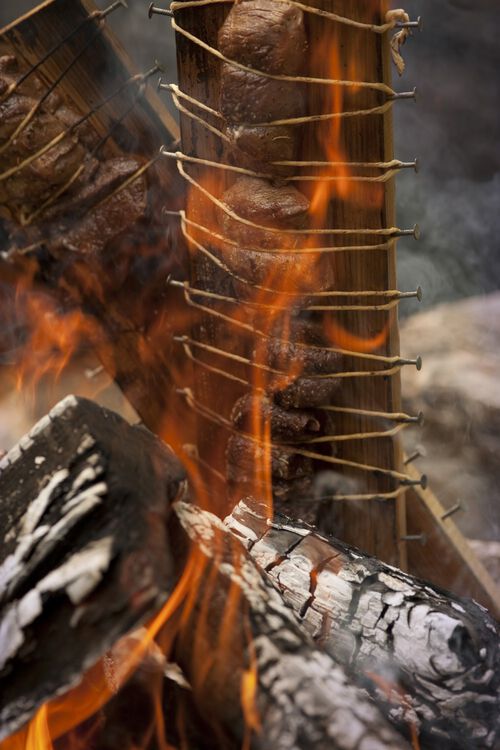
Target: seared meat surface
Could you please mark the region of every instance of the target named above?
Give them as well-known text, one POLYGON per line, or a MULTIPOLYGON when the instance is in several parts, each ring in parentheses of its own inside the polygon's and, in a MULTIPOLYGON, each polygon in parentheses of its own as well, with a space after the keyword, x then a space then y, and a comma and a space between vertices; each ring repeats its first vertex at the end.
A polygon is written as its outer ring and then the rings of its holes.
POLYGON ((283 3, 277 3, 272 0, 245 0, 234 5, 219 33, 218 38, 219 49, 226 57, 233 59, 244 65, 274 74, 294 75, 300 71, 307 46, 302 12, 294 6, 283 3))
MULTIPOLYGON (((218 39, 219 49, 229 59, 251 68, 253 73, 228 62, 221 65, 220 110, 225 120, 225 132, 230 138, 230 157, 235 164, 265 175, 237 177, 221 198, 227 210, 218 210, 219 227, 227 241, 218 244, 215 251, 232 276, 232 286, 237 297, 261 304, 244 308, 247 322, 253 322, 256 331, 266 331, 265 338, 258 332, 247 356, 262 375, 260 383, 265 393, 246 394, 237 401, 231 413, 232 426, 243 434, 233 434, 228 441, 226 454, 228 479, 239 492, 265 485, 267 467, 272 474, 274 499, 281 501, 311 489, 315 473, 314 462, 295 452, 300 444, 322 434, 330 434, 333 428, 324 414, 316 409, 329 403, 341 384, 337 376, 343 358, 328 349, 325 337, 313 318, 302 319, 300 310, 310 293, 331 289, 334 283, 332 263, 318 253, 296 253, 297 248, 310 248, 310 236, 294 231, 308 227, 309 199, 285 179, 294 172, 293 167, 272 163, 298 160, 301 127, 294 125, 265 125, 273 121, 300 117, 305 111, 304 92, 301 83, 279 80, 261 74, 294 76, 302 73, 306 41, 303 13, 294 6, 269 0, 244 0, 234 4, 219 32, 218 39), (251 437, 256 422, 268 426, 264 431, 273 442, 268 467, 265 446, 251 437)), ((331 453, 332 445, 326 445, 321 449, 331 453)))
POLYGON ((82 115, 55 91, 46 96, 46 87, 34 73, 17 85, 23 72, 13 54, 0 57, 0 120, 0 174, 6 175, 0 182, 0 199, 3 217, 13 243, 23 247, 42 242, 54 254, 69 250, 86 254, 99 254, 108 242, 134 227, 139 220, 146 218, 148 205, 146 176, 142 175, 129 185, 124 185, 142 165, 143 160, 135 156, 105 158, 97 147, 100 139, 89 123, 81 123, 82 115))

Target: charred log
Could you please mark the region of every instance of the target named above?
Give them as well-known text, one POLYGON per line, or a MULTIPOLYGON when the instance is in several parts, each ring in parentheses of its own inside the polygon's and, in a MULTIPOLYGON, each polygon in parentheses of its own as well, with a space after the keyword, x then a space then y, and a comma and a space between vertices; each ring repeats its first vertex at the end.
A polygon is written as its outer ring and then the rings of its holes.
POLYGON ((0 735, 5 736, 20 727, 41 703, 77 682, 83 673, 123 634, 152 615, 166 598, 174 585, 174 568, 165 527, 171 501, 175 498, 184 479, 184 471, 172 452, 144 428, 129 426, 122 418, 86 400, 67 397, 0 461, 0 513, 3 542, 0 557, 0 628, 2 651, 0 658, 0 735))
POLYGON ((388 725, 367 696, 351 684, 343 668, 335 664, 327 653, 316 650, 277 591, 265 579, 249 555, 218 518, 186 502, 180 501, 174 504, 174 510, 184 530, 194 543, 204 561, 199 567, 197 586, 200 595, 192 605, 191 615, 177 645, 175 656, 191 683, 197 708, 206 720, 216 721, 223 729, 229 742, 240 744, 245 736, 245 719, 252 732, 252 747, 256 749, 289 750, 314 747, 318 750, 404 749, 405 740, 388 725), (214 649, 227 624, 228 608, 231 612, 231 637, 219 659, 214 649), (197 679, 197 656, 214 654, 203 671, 203 680, 197 679))
POLYGON ((497 748, 500 736, 500 671, 497 624, 484 608, 472 601, 457 597, 367 556, 329 536, 321 535, 311 527, 278 515, 272 523, 266 520, 265 508, 250 500, 241 503, 226 520, 226 525, 245 545, 254 559, 266 572, 289 606, 294 610, 317 645, 329 653, 358 683, 366 687, 396 724, 403 729, 404 722, 416 722, 424 748, 448 749, 497 748))

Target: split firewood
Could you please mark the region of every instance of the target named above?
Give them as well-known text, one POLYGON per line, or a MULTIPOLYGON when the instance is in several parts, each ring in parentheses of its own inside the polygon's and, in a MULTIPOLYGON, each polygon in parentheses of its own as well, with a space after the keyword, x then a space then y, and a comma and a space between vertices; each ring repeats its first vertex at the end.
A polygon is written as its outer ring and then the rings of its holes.
POLYGON ((353 679, 368 689, 382 708, 400 728, 413 724, 420 734, 423 748, 463 750, 498 747, 500 740, 500 670, 499 631, 497 624, 484 608, 472 601, 456 597, 367 556, 329 536, 324 536, 304 524, 279 516, 272 521, 267 521, 265 507, 250 499, 241 502, 224 523, 243 542, 256 562, 264 570, 317 644, 345 667, 353 679))
POLYGON ((176 579, 165 524, 172 500, 177 496, 184 479, 184 470, 171 451, 143 427, 130 426, 120 417, 86 399, 66 398, 6 455, 0 463, 0 515, 3 540, 0 557, 0 738, 21 727, 39 705, 75 684, 118 638, 156 612, 173 588, 176 579))

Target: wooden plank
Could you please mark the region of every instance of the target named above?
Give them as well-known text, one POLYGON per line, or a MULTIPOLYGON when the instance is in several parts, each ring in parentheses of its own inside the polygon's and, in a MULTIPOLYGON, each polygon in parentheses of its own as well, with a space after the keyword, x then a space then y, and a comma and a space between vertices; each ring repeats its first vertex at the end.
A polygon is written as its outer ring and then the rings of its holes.
MULTIPOLYGON (((500 589, 468 543, 451 516, 446 514, 446 509, 430 489, 423 489, 418 487, 409 489, 407 497, 407 512, 408 534, 416 536, 424 535, 422 542, 416 541, 408 544, 408 564, 410 572, 436 584, 450 589, 459 595, 472 597, 499 617, 500 613, 500 589)), ((409 467, 409 474, 415 477, 419 476, 414 468, 409 467)))
MULTIPOLYGON (((93 0, 47 0, 0 31, 0 49, 11 46, 27 65, 34 65, 54 46, 81 23, 97 8, 93 0)), ((66 75, 62 88, 77 110, 83 112, 119 87, 124 81, 137 72, 131 58, 105 22, 101 31, 90 47, 66 75)), ((139 148, 139 153, 157 151, 161 145, 178 136, 178 127, 174 119, 158 98, 152 91, 148 91, 135 111, 127 119, 127 128, 133 137, 135 146, 139 148)), ((94 21, 85 25, 77 35, 62 46, 39 69, 39 73, 48 81, 54 80, 63 68, 67 66, 95 33, 98 22, 94 21)), ((92 121, 98 132, 104 133, 111 118, 118 116, 123 109, 123 99, 120 97, 105 108, 105 112, 95 116, 92 121)), ((127 12, 125 8, 114 12, 127 12)))
MULTIPOLYGON (((320 45, 326 50, 326 35, 331 35, 331 56, 323 55, 312 73, 346 80, 391 83, 391 64, 389 60, 389 34, 382 35, 312 16, 308 18, 311 51, 320 45), (337 69, 327 64, 337 55, 337 69)), ((340 538, 385 561, 405 567, 405 550, 399 539, 404 535, 404 500, 402 496, 397 500, 335 503, 332 512, 332 529, 340 538)), ((351 193, 346 197, 332 195, 324 226, 347 228, 380 229, 395 226, 394 184, 392 180, 381 184, 348 184, 351 193)), ((341 119, 338 135, 339 156, 349 162, 369 162, 388 161, 393 158, 392 113, 390 109, 387 113, 341 119)), ((391 242, 389 250, 355 251, 332 255, 337 288, 341 290, 379 290, 396 289, 396 244, 391 242)), ((387 412, 400 411, 400 377, 396 374, 387 378, 355 378, 344 381, 338 405, 387 412)), ((399 335, 396 308, 388 312, 350 312, 338 315, 334 320, 361 339, 372 340, 388 325, 387 340, 375 352, 389 356, 399 355, 399 335)), ((338 456, 349 460, 388 469, 401 470, 401 458, 397 442, 392 437, 339 443, 338 456)), ((363 3, 358 0, 324 0, 313 4, 347 18, 367 22, 384 23, 386 3, 363 3)), ((338 435, 387 429, 387 425, 365 417, 335 414, 335 423, 338 435)), ((344 89, 342 102, 336 101, 345 111, 366 109, 382 103, 385 97, 374 91, 344 89)), ((357 480, 360 494, 393 491, 398 485, 393 480, 378 476, 348 471, 357 480)), ((303 159, 325 159, 325 154, 314 134, 318 127, 309 127, 303 159)), ((330 245, 368 245, 380 243, 380 236, 363 237, 359 235, 352 238, 327 238, 330 245)), ((312 112, 324 111, 323 92, 312 89, 312 112)), ((370 370, 374 363, 353 358, 347 360, 351 370, 370 370)), ((330 132, 333 136, 335 124, 329 123, 330 132)), ((352 298, 351 303, 360 304, 360 298, 352 298)))
MULTIPOLYGON (((305 20, 310 49, 304 61, 307 75, 390 83, 389 38, 369 31, 331 22, 306 13, 305 20), (332 71, 327 64, 334 52, 338 57, 338 70, 332 71)), ((340 536, 386 561, 405 566, 405 550, 401 538, 405 532, 404 500, 402 496, 396 501, 352 503, 335 503, 332 525, 340 536)), ((348 197, 332 196, 323 226, 351 229, 382 229, 394 226, 394 186, 390 183, 356 186, 348 197)), ((337 289, 353 291, 370 290, 379 291, 396 288, 395 242, 386 250, 331 254, 337 289)), ((358 116, 341 120, 338 149, 347 161, 380 162, 393 158, 391 111, 383 115, 358 116)), ((220 63, 214 56, 177 34, 178 64, 180 89, 218 111, 220 63)), ((337 405, 391 412, 400 410, 400 389, 399 374, 389 377, 345 379, 337 405)), ((394 309, 389 312, 345 313, 337 316, 336 321, 357 337, 370 340, 387 327, 387 339, 376 352, 393 357, 400 352, 397 313, 394 309)), ((341 458, 390 470, 402 468, 398 444, 391 438, 341 443, 337 454, 341 458)), ((228 158, 222 142, 199 123, 186 116, 180 116, 183 151, 201 158, 221 162, 228 158)), ((184 28, 216 49, 218 31, 228 11, 226 6, 210 5, 175 12, 184 28)), ((200 400, 225 417, 241 391, 233 382, 208 374, 198 366, 195 373, 196 392, 200 400)), ((221 322, 205 315, 202 325, 193 332, 193 338, 201 333, 206 343, 244 355, 243 333, 239 339, 221 322)), ((368 12, 360 0, 321 0, 320 7, 350 18, 377 23, 384 19, 385 3, 377 4, 377 12, 368 12)), ((193 250, 191 257, 191 286, 224 292, 220 272, 214 274, 213 266, 193 250)), ((220 472, 224 473, 224 434, 203 422, 200 447, 206 459, 220 472)), ((397 482, 371 473, 354 471, 360 494, 387 492, 397 488, 397 482)), ((303 143, 299 159, 328 159, 318 137, 318 124, 314 123, 303 128, 303 143)), ((189 218, 217 228, 217 218, 209 201, 194 190, 188 209, 189 218)), ((381 104, 385 97, 378 92, 364 90, 348 93, 343 88, 345 109, 360 109, 381 104)), ((336 432, 348 434, 382 428, 369 419, 341 415, 336 419, 336 432)), ((328 98, 325 86, 308 86, 308 114, 318 114, 332 108, 327 99, 335 99, 339 88, 328 98)), ((225 177, 208 169, 189 167, 190 173, 207 182, 213 192, 223 193, 225 177)), ((321 244, 340 245, 379 244, 378 236, 321 237, 321 244)), ((205 363, 242 375, 233 362, 195 352, 205 363)), ((368 370, 374 364, 352 357, 344 360, 346 370, 368 370)), ((307 183, 300 183, 300 190, 311 196, 307 183)), ((220 120, 209 118, 209 122, 220 128, 220 120)), ((207 245, 206 235, 198 235, 198 240, 207 245)), ((333 135, 336 126, 330 121, 327 125, 333 135)), ((347 300, 359 305, 359 297, 347 300)))

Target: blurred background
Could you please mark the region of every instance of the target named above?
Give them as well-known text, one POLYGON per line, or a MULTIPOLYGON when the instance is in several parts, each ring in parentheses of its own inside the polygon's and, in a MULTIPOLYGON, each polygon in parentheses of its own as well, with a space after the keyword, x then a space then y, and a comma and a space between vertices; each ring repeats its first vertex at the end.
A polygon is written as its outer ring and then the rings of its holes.
MULTIPOLYGON (((403 100, 394 106, 396 157, 406 161, 418 156, 422 167, 417 177, 405 169, 397 181, 398 226, 407 227, 418 221, 423 233, 419 243, 407 239, 399 243, 399 288, 412 290, 419 283, 424 291, 424 302, 401 305, 403 354, 424 356, 423 373, 405 373, 404 391, 407 409, 425 411, 426 425, 421 433, 408 434, 407 451, 421 444, 425 453, 418 466, 429 474, 432 487, 446 506, 462 503, 455 519, 467 535, 480 541, 477 546, 495 567, 500 559, 500 521, 498 507, 500 479, 500 298, 500 148, 498 144, 500 129, 500 13, 496 0, 406 0, 405 9, 413 19, 422 15, 424 30, 408 41, 403 51, 407 66, 402 81, 394 81, 397 91, 418 87, 418 104, 403 100)), ((156 58, 165 66, 165 79, 175 81, 175 47, 169 20, 160 16, 147 20, 147 0, 128 0, 130 9, 113 14, 109 21, 140 69, 146 70, 156 58)), ((0 384, 0 448, 10 446, 48 404, 22 405, 22 396, 0 384)), ((127 408, 106 374, 99 374, 89 381, 89 392, 115 408, 127 408)), ((33 0, 0 0, 0 27, 37 5, 33 0)), ((2 328, 16 331, 15 313, 4 305, 2 328)), ((81 388, 76 382, 59 384, 62 393, 81 388)), ((83 369, 92 370, 95 364, 90 353, 84 355, 83 369)))

